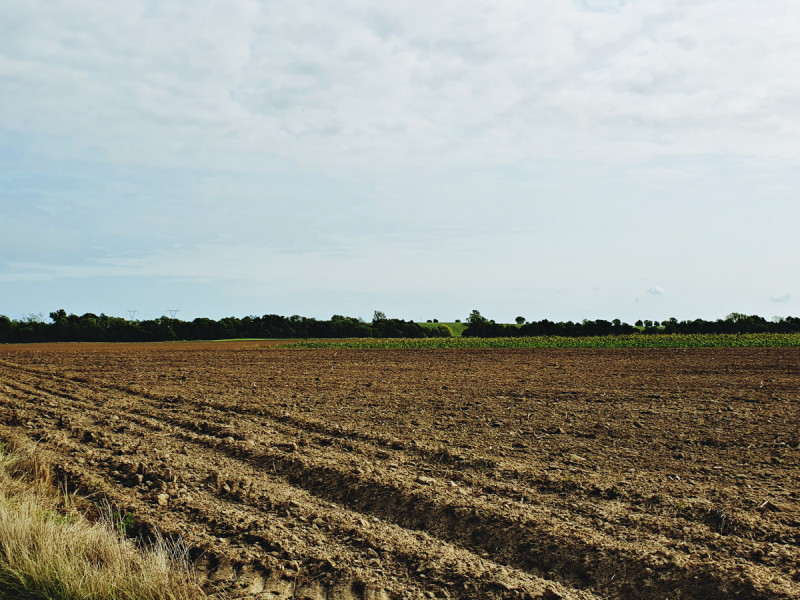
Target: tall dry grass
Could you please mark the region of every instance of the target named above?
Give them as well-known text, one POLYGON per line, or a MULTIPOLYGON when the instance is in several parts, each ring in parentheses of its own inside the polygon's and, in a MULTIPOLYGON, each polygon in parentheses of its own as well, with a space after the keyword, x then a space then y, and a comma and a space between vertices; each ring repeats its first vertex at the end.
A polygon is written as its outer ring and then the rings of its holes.
POLYGON ((162 539, 142 549, 125 537, 123 529, 108 518, 101 522, 91 522, 76 507, 72 498, 58 492, 48 479, 50 471, 32 449, 12 442, 0 444, 0 600, 19 600, 196 600, 204 596, 195 582, 184 551, 177 545, 162 539))

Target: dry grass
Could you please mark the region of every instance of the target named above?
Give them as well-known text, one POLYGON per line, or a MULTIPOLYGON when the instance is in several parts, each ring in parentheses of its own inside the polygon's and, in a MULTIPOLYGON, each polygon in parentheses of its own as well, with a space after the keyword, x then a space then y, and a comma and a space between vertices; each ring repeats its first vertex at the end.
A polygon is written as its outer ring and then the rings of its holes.
POLYGON ((73 499, 57 492, 49 480, 50 471, 31 450, 13 443, 0 444, 0 599, 107 600, 194 600, 205 597, 194 581, 184 552, 176 545, 162 539, 143 550, 125 537, 123 530, 108 519, 103 522, 90 522, 75 506, 73 499))

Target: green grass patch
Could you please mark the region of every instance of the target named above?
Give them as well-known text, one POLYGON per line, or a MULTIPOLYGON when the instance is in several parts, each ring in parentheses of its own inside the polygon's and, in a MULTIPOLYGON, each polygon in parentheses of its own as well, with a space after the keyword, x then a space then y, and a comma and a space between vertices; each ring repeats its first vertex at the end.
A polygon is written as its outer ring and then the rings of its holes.
POLYGON ((561 337, 555 336, 504 338, 465 338, 377 339, 315 340, 292 342, 279 346, 283 348, 375 348, 400 349, 469 348, 673 348, 681 349, 694 348, 800 347, 800 334, 676 334, 634 335, 582 337, 561 337))
POLYGON ((424 322, 426 323, 418 323, 421 327, 429 329, 436 329, 440 325, 444 325, 448 327, 451 331, 453 337, 461 337, 463 331, 467 329, 468 325, 466 323, 452 322, 448 322, 430 323, 424 322))

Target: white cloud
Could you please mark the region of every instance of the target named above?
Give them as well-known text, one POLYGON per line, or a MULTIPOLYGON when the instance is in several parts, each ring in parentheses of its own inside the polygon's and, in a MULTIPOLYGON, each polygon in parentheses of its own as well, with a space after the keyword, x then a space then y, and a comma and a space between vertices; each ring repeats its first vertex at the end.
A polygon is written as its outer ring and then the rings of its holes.
POLYGON ((665 291, 662 287, 661 287, 657 285, 653 287, 652 287, 647 290, 647 293, 654 296, 660 296, 664 295, 665 291))
POLYGON ((787 293, 782 295, 776 296, 771 296, 770 299, 773 302, 778 303, 782 303, 787 302, 791 300, 791 294, 787 293))
POLYGON ((778 0, 682 3, 676 0, 572 3, 519 2, 414 2, 380 5, 359 1, 339 3, 240 2, 98 3, 80 2, 5 4, 0 16, 8 24, 0 40, 0 121, 8 129, 46 132, 71 139, 64 152, 97 152, 112 159, 167 163, 198 160, 198 151, 260 153, 336 169, 385 169, 412 164, 498 164, 547 157, 630 162, 654 156, 726 153, 796 160, 800 159, 799 76, 795 66, 800 56, 800 10, 778 0))

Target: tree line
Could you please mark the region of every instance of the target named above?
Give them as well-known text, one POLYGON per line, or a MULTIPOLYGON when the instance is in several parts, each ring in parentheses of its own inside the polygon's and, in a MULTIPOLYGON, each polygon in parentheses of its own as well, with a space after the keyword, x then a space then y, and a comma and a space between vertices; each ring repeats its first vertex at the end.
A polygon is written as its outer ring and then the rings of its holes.
MULTIPOLYGON (((0 314, 0 343, 47 342, 127 342, 256 338, 398 338, 451 337, 452 330, 444 323, 432 322, 424 325, 411 321, 389 318, 381 311, 375 311, 371 323, 359 318, 335 315, 326 321, 296 315, 288 317, 272 314, 260 316, 228 317, 218 320, 198 317, 190 322, 164 316, 148 320, 132 320, 100 314, 86 313, 82 315, 69 314, 62 309, 49 313, 49 322, 37 314, 16 321, 0 314)), ((467 326, 461 335, 469 337, 507 337, 552 336, 577 337, 632 334, 657 335, 676 333, 787 333, 800 332, 800 318, 790 317, 767 320, 759 316, 733 313, 722 319, 708 321, 700 319, 679 321, 673 318, 662 321, 638 321, 632 326, 619 320, 585 320, 578 322, 527 321, 519 316, 514 324, 500 324, 483 316, 474 309, 465 322, 467 326)))
POLYGON ((450 336, 450 330, 445 328, 426 328, 414 322, 388 318, 378 311, 372 322, 336 314, 326 321, 296 315, 288 317, 272 314, 260 316, 228 317, 217 320, 202 318, 186 321, 165 316, 147 320, 132 320, 101 314, 87 313, 79 316, 60 309, 49 314, 49 323, 40 315, 33 315, 21 320, 12 320, 0 314, 0 343, 43 342, 71 342, 86 341, 125 342, 259 338, 326 338, 399 337, 414 338, 450 336))
POLYGON ((523 317, 517 317, 516 324, 499 324, 481 315, 479 311, 473 310, 466 322, 468 326, 461 334, 467 337, 522 337, 545 336, 580 337, 635 334, 640 333, 646 335, 681 334, 733 334, 756 333, 793 333, 800 332, 800 317, 780 317, 769 321, 757 315, 747 315, 740 313, 731 313, 726 318, 711 321, 700 319, 680 321, 673 317, 661 322, 649 320, 637 321, 633 326, 618 319, 610 321, 601 319, 576 322, 554 322, 544 319, 537 322, 526 321, 523 317))

